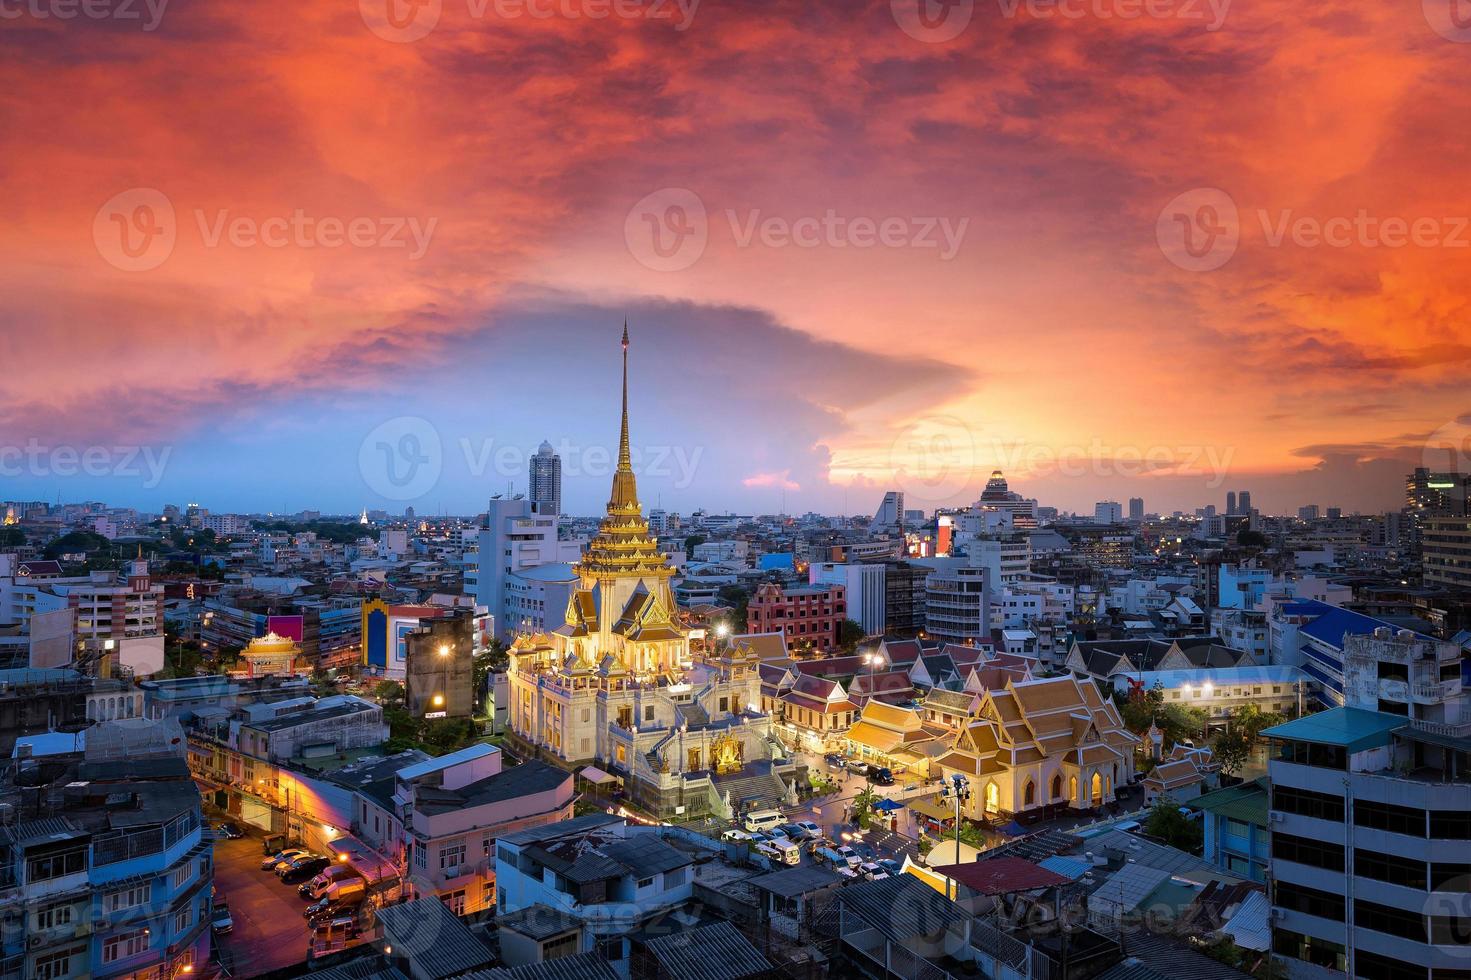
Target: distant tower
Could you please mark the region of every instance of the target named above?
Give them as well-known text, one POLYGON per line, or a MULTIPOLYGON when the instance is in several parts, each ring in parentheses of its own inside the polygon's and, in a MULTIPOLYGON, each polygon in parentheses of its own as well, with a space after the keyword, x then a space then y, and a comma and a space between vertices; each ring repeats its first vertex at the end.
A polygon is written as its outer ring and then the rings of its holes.
POLYGON ((1250 515, 1252 511, 1251 496, 1250 491, 1240 491, 1238 495, 1238 513, 1242 515, 1250 515))
POLYGON ((414 506, 409 506, 405 508, 405 520, 412 522, 416 517, 416 512, 414 506))
POLYGON ((1129 498, 1129 520, 1134 523, 1142 523, 1145 515, 1145 504, 1143 499, 1138 497, 1129 498))
POLYGON ((904 514, 904 495, 902 491, 888 491, 885 495, 877 511, 873 522, 874 526, 898 526, 902 523, 904 514))
POLYGON ((1228 491, 1226 499, 1226 516, 1234 516, 1237 512, 1237 499, 1235 491, 1228 491))
POLYGON ((544 441, 540 446, 537 454, 532 457, 529 464, 529 499, 537 505, 538 512, 544 514, 561 515, 561 459, 554 452, 549 442, 544 441))

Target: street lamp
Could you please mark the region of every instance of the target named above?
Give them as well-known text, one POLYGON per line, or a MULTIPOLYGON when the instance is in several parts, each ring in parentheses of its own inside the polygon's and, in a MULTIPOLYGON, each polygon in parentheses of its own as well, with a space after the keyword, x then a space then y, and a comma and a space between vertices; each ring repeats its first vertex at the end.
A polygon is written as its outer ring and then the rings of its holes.
POLYGON ((942 780, 941 794, 942 798, 949 796, 953 797, 955 808, 955 839, 956 845, 955 862, 960 863, 960 849, 961 811, 962 803, 968 801, 970 794, 968 781, 964 775, 959 773, 954 773, 951 777, 951 784, 947 786, 942 780))

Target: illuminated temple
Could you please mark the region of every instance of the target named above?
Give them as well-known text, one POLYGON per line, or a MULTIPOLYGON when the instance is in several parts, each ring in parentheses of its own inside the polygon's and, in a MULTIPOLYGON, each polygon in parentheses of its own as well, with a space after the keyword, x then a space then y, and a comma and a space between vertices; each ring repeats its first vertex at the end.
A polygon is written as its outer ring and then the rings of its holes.
POLYGON ((631 463, 628 414, 628 331, 624 325, 622 415, 618 460, 604 519, 575 569, 579 582, 569 602, 564 625, 551 633, 521 635, 511 647, 509 722, 516 737, 544 757, 568 766, 592 765, 622 779, 633 803, 661 817, 725 816, 792 797, 796 771, 773 736, 770 717, 762 712, 757 658, 747 650, 694 660, 687 632, 679 625, 671 585, 674 568, 659 550, 643 516, 631 463))

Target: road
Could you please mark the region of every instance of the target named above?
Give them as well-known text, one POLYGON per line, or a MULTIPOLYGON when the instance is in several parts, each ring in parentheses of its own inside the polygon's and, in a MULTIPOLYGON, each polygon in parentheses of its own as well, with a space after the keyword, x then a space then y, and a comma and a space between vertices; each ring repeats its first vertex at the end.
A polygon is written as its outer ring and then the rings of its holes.
POLYGON ((233 931, 228 935, 215 937, 221 961, 234 977, 252 977, 306 960, 308 929, 302 913, 307 903, 298 896, 295 885, 284 884, 273 873, 259 869, 264 856, 260 838, 247 837, 239 840, 219 839, 214 843, 216 897, 228 901, 233 920, 233 931))

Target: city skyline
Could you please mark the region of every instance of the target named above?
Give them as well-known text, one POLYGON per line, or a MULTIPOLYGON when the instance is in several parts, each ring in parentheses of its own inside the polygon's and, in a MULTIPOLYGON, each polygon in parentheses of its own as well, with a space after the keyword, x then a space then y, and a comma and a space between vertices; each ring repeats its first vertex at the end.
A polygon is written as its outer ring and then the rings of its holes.
MULTIPOLYGON (((1466 50, 1426 6, 1301 18, 1286 3, 1195 5, 1200 17, 1103 17, 1090 10, 978 4, 956 37, 928 36, 884 2, 839 10, 773 2, 760 10, 664 4, 669 17, 533 18, 447 4, 417 38, 396 33, 362 6, 302 5, 287 36, 209 4, 164 8, 134 24, 87 17, 10 19, 6 157, 36 181, 6 183, 2 318, 10 326, 1 418, 12 447, 146 447, 171 453, 159 494, 122 478, 89 483, 5 472, 11 495, 145 501, 213 495, 235 510, 373 505, 355 464, 359 445, 388 419, 425 418, 453 451, 420 509, 470 511, 508 478, 461 464, 491 439, 530 455, 542 439, 609 448, 613 437, 583 424, 604 378, 596 335, 626 317, 647 334, 644 442, 702 453, 693 483, 648 481, 667 507, 790 508, 861 512, 853 496, 937 484, 931 505, 964 503, 958 474, 1002 468, 1036 496, 1070 510, 1136 495, 1187 512, 1240 483, 1256 486, 1261 507, 1287 513, 1310 501, 1370 512, 1394 507, 1407 469, 1468 457, 1464 275, 1467 193, 1449 159, 1468 97, 1466 50), (110 81, 97 107, 55 98, 105 71, 110 81), (1270 96, 1287 78, 1317 106, 1311 120, 1270 96), (1143 457, 1164 469, 1145 478, 1113 475, 1143 457), (1093 459, 1074 477, 1048 472, 1047 461, 1093 459), (177 77, 192 77, 208 101, 178 93, 177 77), (806 50, 824 71, 790 61, 791 49, 806 50)), ((598 478, 567 475, 568 510, 596 513, 598 478)))

